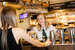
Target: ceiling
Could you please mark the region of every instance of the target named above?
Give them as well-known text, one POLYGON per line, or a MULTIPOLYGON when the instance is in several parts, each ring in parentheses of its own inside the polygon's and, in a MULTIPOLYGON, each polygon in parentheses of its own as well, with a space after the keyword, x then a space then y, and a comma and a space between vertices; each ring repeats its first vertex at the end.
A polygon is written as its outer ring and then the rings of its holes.
POLYGON ((75 0, 19 0, 19 3, 17 4, 11 3, 7 3, 6 1, 5 6, 12 6, 19 9, 25 9, 26 11, 30 11, 30 12, 34 13, 38 12, 36 13, 40 12, 39 13, 43 12, 44 13, 48 13, 47 6, 48 8, 50 4, 60 3, 64 2, 75 1, 75 0))

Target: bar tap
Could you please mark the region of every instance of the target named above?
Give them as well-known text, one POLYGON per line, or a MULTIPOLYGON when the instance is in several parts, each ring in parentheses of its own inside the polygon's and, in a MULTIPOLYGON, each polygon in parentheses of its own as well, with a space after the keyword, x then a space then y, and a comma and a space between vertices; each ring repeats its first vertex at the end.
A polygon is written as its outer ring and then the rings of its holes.
POLYGON ((73 38, 75 37, 73 37, 74 31, 74 29, 71 29, 71 33, 72 45, 74 42, 73 38))
POLYGON ((62 29, 61 31, 61 41, 63 45, 64 43, 64 33, 62 29))
POLYGON ((55 36, 54 31, 51 31, 52 38, 53 46, 55 43, 55 36))

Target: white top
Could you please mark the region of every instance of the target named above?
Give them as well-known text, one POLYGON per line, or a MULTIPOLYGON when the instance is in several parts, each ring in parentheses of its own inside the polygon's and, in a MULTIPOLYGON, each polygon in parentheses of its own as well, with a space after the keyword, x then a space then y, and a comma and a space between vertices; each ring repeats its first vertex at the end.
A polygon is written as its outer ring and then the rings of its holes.
POLYGON ((57 29, 52 25, 50 25, 50 26, 46 31, 45 27, 40 29, 42 30, 40 31, 38 31, 36 27, 33 27, 33 30, 36 34, 38 38, 38 40, 41 40, 39 41, 43 40, 42 37, 42 31, 43 33, 42 29, 44 29, 46 33, 47 37, 47 40, 50 40, 50 31, 52 31, 56 32, 57 29))

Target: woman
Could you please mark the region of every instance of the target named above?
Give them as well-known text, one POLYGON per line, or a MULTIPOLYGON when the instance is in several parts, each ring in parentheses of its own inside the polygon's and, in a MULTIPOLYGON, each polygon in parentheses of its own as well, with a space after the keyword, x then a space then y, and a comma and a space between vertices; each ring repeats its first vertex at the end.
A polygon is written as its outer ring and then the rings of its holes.
POLYGON ((4 7, 2 10, 1 14, 1 18, 2 28, 0 30, 0 43, 1 41, 0 45, 1 43, 0 47, 1 45, 1 50, 21 50, 21 46, 19 44, 19 39, 22 38, 26 41, 27 41, 35 46, 39 47, 43 47, 48 46, 52 43, 49 41, 44 42, 46 43, 42 43, 30 37, 25 31, 20 28, 19 29, 17 24, 16 17, 16 12, 14 8, 10 7, 6 6, 8 7, 4 7))
POLYGON ((31 35, 34 34, 31 32, 35 32, 37 36, 39 41, 43 41, 43 34, 42 36, 43 30, 45 32, 47 37, 46 36, 47 39, 45 40, 50 40, 50 31, 58 32, 57 31, 57 30, 53 25, 49 25, 51 24, 47 21, 45 16, 43 15, 45 14, 39 14, 37 15, 37 19, 38 25, 35 27, 33 27, 32 31, 27 32, 31 35))

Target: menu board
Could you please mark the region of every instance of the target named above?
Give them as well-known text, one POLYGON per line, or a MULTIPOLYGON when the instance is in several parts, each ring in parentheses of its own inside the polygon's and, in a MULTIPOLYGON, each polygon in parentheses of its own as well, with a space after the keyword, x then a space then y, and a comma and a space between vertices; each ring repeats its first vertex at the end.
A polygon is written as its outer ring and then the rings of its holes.
POLYGON ((75 1, 69 1, 71 2, 67 2, 54 4, 49 5, 48 9, 49 11, 54 10, 65 9, 71 8, 75 8, 75 1))
POLYGON ((60 3, 64 2, 75 1, 75 0, 49 0, 50 2, 50 4, 60 3))

